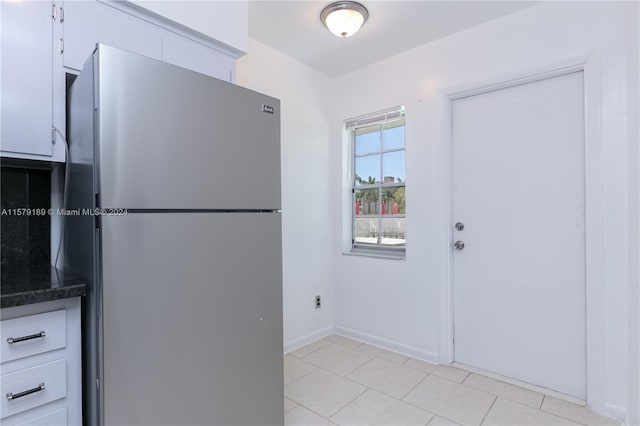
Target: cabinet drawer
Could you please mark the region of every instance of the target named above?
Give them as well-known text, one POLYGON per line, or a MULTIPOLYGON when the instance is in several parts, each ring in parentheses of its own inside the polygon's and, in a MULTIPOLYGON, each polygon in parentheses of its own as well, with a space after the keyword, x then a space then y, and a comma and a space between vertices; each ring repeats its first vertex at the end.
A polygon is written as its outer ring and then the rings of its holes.
POLYGON ((0 418, 5 418, 65 397, 67 393, 66 380, 66 359, 55 361, 24 369, 1 376, 1 391, 0 418))
POLYGON ((66 310, 60 310, 51 312, 0 321, 0 362, 4 363, 10 361, 61 348, 66 347, 66 310))
POLYGON ((67 409, 63 408, 58 410, 39 416, 35 418, 24 421, 24 420, 19 423, 14 423, 10 421, 3 421, 3 426, 65 426, 68 424, 67 409))

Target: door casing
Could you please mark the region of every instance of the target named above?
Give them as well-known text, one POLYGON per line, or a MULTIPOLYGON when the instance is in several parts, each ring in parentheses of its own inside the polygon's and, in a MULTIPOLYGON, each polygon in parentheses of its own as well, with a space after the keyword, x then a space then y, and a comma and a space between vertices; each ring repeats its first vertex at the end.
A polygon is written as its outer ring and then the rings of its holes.
POLYGON ((439 362, 447 366, 454 361, 453 330, 453 208, 452 185, 453 181, 452 164, 452 102, 457 99, 580 71, 584 72, 585 136, 585 191, 586 265, 586 357, 587 373, 586 383, 587 405, 599 412, 607 412, 604 394, 605 380, 605 322, 604 249, 604 190, 602 128, 601 118, 602 98, 601 90, 602 82, 600 67, 601 59, 597 50, 591 50, 582 55, 532 69, 527 69, 496 76, 488 81, 468 83, 462 86, 448 88, 443 91, 443 100, 446 110, 446 136, 438 148, 437 174, 436 185, 445 189, 439 196, 437 216, 440 230, 438 236, 439 328, 439 362))

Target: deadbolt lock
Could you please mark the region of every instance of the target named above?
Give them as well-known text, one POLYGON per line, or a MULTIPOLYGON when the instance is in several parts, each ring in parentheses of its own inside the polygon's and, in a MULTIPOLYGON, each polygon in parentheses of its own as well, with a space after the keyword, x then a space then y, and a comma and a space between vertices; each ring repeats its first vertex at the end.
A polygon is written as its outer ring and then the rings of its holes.
POLYGON ((464 224, 461 222, 457 222, 455 225, 455 229, 458 231, 462 231, 464 228, 464 224))

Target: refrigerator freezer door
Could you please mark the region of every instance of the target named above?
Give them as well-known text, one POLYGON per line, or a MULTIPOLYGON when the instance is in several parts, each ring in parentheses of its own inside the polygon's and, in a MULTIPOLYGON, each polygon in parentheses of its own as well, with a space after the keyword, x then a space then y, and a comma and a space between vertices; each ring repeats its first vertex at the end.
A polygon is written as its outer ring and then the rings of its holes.
POLYGON ((282 311, 280 213, 139 213, 121 217, 103 216, 103 265, 104 409, 106 425, 283 425, 282 311))
POLYGON ((99 162, 101 206, 105 208, 163 209, 280 210, 280 100, 214 78, 107 46, 98 45, 98 81, 99 162))

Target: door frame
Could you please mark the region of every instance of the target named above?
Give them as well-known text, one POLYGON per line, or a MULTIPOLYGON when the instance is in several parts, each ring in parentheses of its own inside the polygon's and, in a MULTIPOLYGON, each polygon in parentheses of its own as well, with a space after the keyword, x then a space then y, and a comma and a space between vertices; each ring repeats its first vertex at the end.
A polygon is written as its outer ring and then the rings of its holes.
POLYGON ((439 363, 449 365, 454 361, 453 286, 453 175, 452 102, 458 99, 582 71, 584 79, 585 169, 586 307, 586 404, 599 411, 607 410, 604 396, 605 378, 605 297, 604 274, 605 267, 604 246, 605 229, 604 222, 604 191, 602 123, 602 85, 601 58, 598 50, 592 49, 585 54, 542 66, 498 75, 488 80, 447 88, 441 92, 446 116, 446 136, 438 145, 436 167, 436 186, 443 188, 437 201, 437 216, 439 225, 438 240, 438 251, 439 363))

